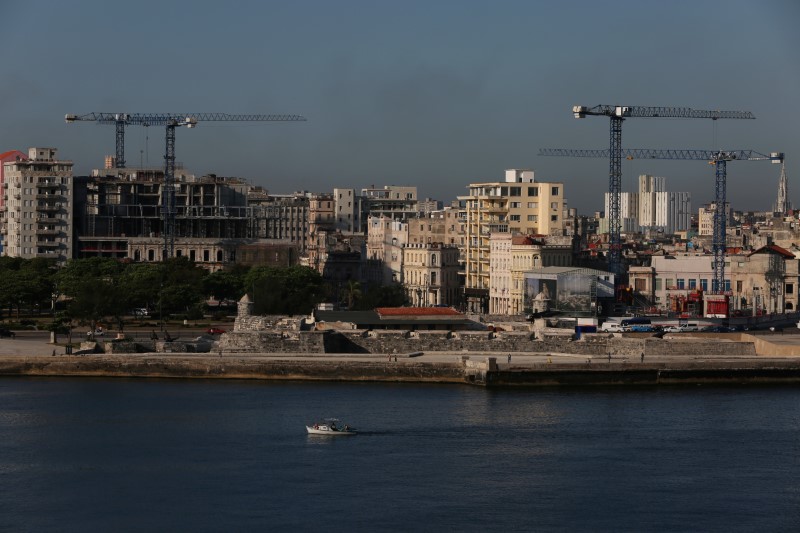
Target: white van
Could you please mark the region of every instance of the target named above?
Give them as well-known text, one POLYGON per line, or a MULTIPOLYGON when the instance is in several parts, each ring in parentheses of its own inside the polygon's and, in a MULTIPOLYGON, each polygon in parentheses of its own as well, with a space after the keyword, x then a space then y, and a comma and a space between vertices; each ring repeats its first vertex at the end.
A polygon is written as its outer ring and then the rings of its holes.
POLYGON ((619 333, 626 331, 620 323, 614 322, 606 322, 601 326, 600 331, 603 332, 614 333, 621 332, 619 333))

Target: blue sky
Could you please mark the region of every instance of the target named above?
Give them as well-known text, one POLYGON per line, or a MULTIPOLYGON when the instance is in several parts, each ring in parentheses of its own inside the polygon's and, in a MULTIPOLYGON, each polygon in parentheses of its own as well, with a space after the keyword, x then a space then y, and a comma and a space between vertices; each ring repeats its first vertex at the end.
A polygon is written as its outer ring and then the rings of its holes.
MULTIPOLYGON (((541 147, 607 148, 609 120, 598 117, 574 120, 572 105, 617 104, 753 111, 756 121, 630 119, 623 126, 624 147, 777 150, 786 152, 790 198, 800 206, 800 2, 786 1, 421 1, 159 2, 146 0, 134 2, 4 0, 3 7, 0 151, 52 145, 83 174, 102 165, 104 155, 114 153, 114 127, 63 123, 65 113, 112 112, 144 113, 159 112, 295 113, 308 117, 306 123, 202 123, 195 129, 177 131, 176 158, 194 173, 243 177, 276 193, 389 184, 419 186, 420 194, 448 201, 464 193, 469 182, 501 180, 505 168, 533 168, 541 181, 563 181, 569 203, 585 214, 600 209, 608 183, 608 161, 538 157, 541 147)), ((691 191, 694 206, 714 199, 713 169, 703 162, 635 162, 623 165, 623 190, 632 190, 638 173, 666 175, 669 190, 691 191)), ((728 197, 736 209, 769 209, 777 196, 778 166, 760 162, 729 163, 728 197)), ((128 166, 163 164, 164 129, 130 127, 126 139, 128 166)))

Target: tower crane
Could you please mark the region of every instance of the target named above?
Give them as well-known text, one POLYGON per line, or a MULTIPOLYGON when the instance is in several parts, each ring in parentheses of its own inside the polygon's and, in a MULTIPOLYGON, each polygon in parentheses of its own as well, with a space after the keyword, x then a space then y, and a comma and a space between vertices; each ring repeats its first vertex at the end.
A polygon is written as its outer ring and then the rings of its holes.
POLYGON ((273 121, 284 122, 307 121, 302 115, 282 114, 241 114, 237 115, 224 113, 151 113, 138 114, 94 112, 82 115, 67 114, 64 120, 68 123, 83 121, 92 121, 99 124, 116 125, 116 153, 115 168, 125 168, 124 144, 125 126, 130 125, 148 126, 161 125, 166 126, 166 143, 164 185, 161 198, 162 204, 163 234, 164 239, 163 258, 171 258, 174 253, 175 223, 175 201, 174 178, 175 156, 175 128, 182 126, 192 128, 202 121, 273 121))
POLYGON ((67 114, 64 120, 68 123, 83 121, 89 121, 107 125, 114 125, 116 129, 116 143, 115 168, 125 168, 125 127, 129 125, 150 126, 160 125, 167 126, 170 122, 184 120, 189 116, 200 122, 219 121, 275 121, 282 122, 307 121, 304 116, 289 114, 238 114, 216 113, 148 113, 138 114, 93 112, 83 115, 67 114))
POLYGON ((685 107, 658 107, 599 105, 594 107, 580 106, 573 106, 573 113, 575 118, 584 118, 588 116, 606 116, 610 118, 609 179, 609 227, 610 239, 609 270, 619 277, 622 272, 621 257, 621 241, 620 236, 622 223, 620 216, 621 176, 621 146, 622 122, 628 118, 692 118, 716 120, 721 119, 754 119, 753 113, 742 111, 697 110, 685 107))
MULTIPOLYGON (((701 150, 685 149, 681 150, 669 149, 622 149, 619 154, 628 160, 641 159, 704 160, 715 166, 715 207, 713 225, 712 249, 714 256, 714 277, 712 283, 712 292, 724 291, 726 242, 726 225, 725 206, 727 202, 726 198, 727 162, 736 160, 747 161, 770 161, 775 164, 784 164, 785 156, 783 152, 772 152, 765 154, 752 150, 701 150)), ((549 156, 586 157, 609 157, 610 150, 541 149, 538 155, 549 156)))

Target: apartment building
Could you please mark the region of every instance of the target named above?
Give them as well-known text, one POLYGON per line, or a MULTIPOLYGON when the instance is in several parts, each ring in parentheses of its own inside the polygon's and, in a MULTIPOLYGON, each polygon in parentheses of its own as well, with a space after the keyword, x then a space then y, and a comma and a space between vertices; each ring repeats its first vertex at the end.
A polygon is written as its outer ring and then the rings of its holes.
POLYGON ((3 163, 5 218, 5 247, 2 254, 13 257, 53 259, 59 263, 64 263, 72 257, 73 211, 73 162, 56 159, 57 149, 33 147, 28 150, 27 158, 18 157, 15 153, 13 161, 3 163))
POLYGON ((465 240, 464 254, 465 266, 465 296, 468 309, 473 312, 487 312, 489 307, 490 269, 490 237, 492 233, 563 235, 565 204, 563 183, 536 182, 533 170, 508 169, 505 174, 505 181, 473 183, 468 186, 469 195, 457 197, 464 206, 465 240))
POLYGON ((421 307, 438 306, 455 306, 459 301, 460 285, 458 279, 459 266, 458 262, 459 254, 457 247, 435 243, 416 243, 403 246, 403 279, 408 299, 413 306, 421 307))
POLYGON ((399 220, 394 220, 385 216, 373 216, 368 218, 366 279, 372 282, 385 285, 392 283, 403 283, 403 248, 409 241, 409 233, 410 223, 399 220))

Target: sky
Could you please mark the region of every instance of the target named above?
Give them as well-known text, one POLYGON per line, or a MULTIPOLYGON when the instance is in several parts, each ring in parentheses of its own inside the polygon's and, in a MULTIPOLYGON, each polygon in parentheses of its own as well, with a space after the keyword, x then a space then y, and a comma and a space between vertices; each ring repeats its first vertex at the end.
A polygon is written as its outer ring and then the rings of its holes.
MULTIPOLYGON (((393 185, 417 185, 420 195, 449 202, 467 193, 468 183, 503 180, 505 168, 532 168, 538 181, 563 182, 567 201, 585 215, 601 209, 608 186, 608 160, 539 157, 539 148, 609 148, 609 121, 606 117, 572 118, 572 105, 666 106, 751 111, 757 120, 721 120, 629 119, 623 125, 622 146, 634 148, 746 149, 786 152, 790 199, 800 207, 800 3, 795 0, 670 1, 350 0, 236 1, 232 2, 147 0, 133 2, 0 0, 3 13, 0 152, 34 146, 58 148, 58 157, 74 161, 76 176, 102 167, 104 155, 114 154, 114 127, 85 122, 66 125, 63 115, 95 112, 162 113, 301 114, 308 122, 205 122, 190 130, 181 127, 176 134, 176 160, 195 175, 238 176, 275 193, 393 185)), ((623 191, 635 191, 637 175, 647 173, 667 177, 667 190, 690 191, 694 208, 714 199, 714 168, 702 161, 635 161, 623 163, 623 191)), ((766 162, 729 162, 727 196, 735 210, 769 210, 776 199, 780 167, 766 162)), ((164 127, 131 127, 126 132, 127 166, 163 166, 164 127)))

